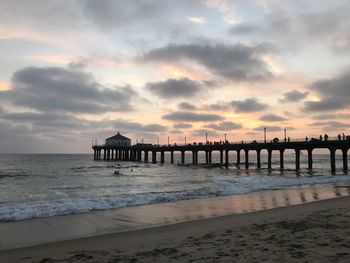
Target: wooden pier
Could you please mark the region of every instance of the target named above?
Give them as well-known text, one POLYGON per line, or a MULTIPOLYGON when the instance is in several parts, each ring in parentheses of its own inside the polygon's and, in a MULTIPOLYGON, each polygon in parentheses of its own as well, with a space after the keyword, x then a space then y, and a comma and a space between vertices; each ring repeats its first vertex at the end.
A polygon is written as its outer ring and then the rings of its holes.
POLYGON ((181 152, 181 164, 185 164, 185 153, 188 152, 192 153, 192 164, 198 164, 198 152, 205 152, 205 164, 212 164, 212 154, 215 150, 220 153, 220 164, 228 166, 230 162, 229 157, 229 152, 234 151, 237 153, 236 165, 241 165, 240 152, 244 151, 244 165, 247 170, 249 167, 249 153, 255 150, 257 168, 261 168, 261 151, 266 150, 268 154, 267 168, 272 169, 272 157, 273 151, 279 152, 280 168, 284 169, 284 154, 285 150, 293 150, 295 153, 295 169, 300 170, 300 157, 301 151, 306 151, 308 160, 308 169, 313 169, 313 151, 316 149, 328 149, 330 154, 330 166, 333 173, 336 171, 336 151, 340 150, 342 154, 343 166, 343 171, 348 172, 348 153, 350 146, 350 140, 329 140, 325 141, 318 140, 314 141, 303 141, 281 142, 258 142, 254 141, 249 143, 228 143, 228 142, 200 144, 174 145, 162 145, 138 144, 126 147, 106 145, 96 145, 92 146, 94 153, 94 160, 99 160, 112 161, 116 160, 127 161, 141 161, 148 162, 150 152, 151 154, 151 163, 158 163, 156 162, 165 163, 165 153, 170 153, 170 162, 174 164, 174 152, 181 152), (160 153, 160 160, 157 160, 157 153, 160 153))

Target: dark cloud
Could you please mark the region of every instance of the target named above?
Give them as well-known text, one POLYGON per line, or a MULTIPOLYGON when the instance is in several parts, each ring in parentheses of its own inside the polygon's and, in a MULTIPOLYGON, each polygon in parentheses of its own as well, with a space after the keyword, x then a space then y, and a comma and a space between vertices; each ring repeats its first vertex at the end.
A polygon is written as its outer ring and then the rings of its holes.
POLYGON ((320 120, 335 119, 350 119, 350 114, 322 114, 318 115, 312 116, 312 119, 316 120, 320 120))
POLYGON ((177 98, 187 98, 192 97, 197 94, 200 90, 200 84, 187 78, 183 78, 181 79, 169 79, 165 81, 159 82, 151 82, 146 84, 146 88, 154 94, 162 98, 168 99, 177 98))
POLYGON ((255 98, 249 98, 241 101, 239 100, 235 100, 231 102, 232 107, 234 108, 236 112, 247 112, 245 113, 252 112, 256 112, 265 110, 268 106, 265 104, 261 103, 255 98))
POLYGON ((180 134, 184 133, 180 130, 174 129, 175 130, 170 130, 170 133, 173 134, 180 134))
POLYGON ((244 34, 242 35, 249 34, 259 31, 259 26, 247 23, 241 23, 234 26, 230 29, 230 32, 234 34, 240 34, 238 35, 244 34))
POLYGON ((271 132, 280 131, 282 130, 282 128, 278 126, 271 126, 265 125, 267 126, 260 126, 253 129, 255 131, 263 131, 264 129, 265 127, 268 133, 270 130, 271 132))
POLYGON ((176 129, 181 129, 192 128, 192 125, 187 123, 177 123, 179 124, 175 124, 172 126, 176 129))
POLYGON ((218 124, 214 124, 208 125, 205 127, 219 131, 227 131, 234 130, 242 128, 242 125, 237 123, 231 122, 222 122, 218 124))
POLYGON ((219 102, 213 104, 205 105, 202 107, 206 110, 221 111, 231 110, 232 109, 232 105, 228 102, 223 101, 219 101, 219 102))
POLYGON ((189 44, 187 45, 172 45, 152 50, 142 56, 143 61, 172 63, 175 61, 180 61, 185 59, 192 60, 202 65, 214 73, 228 79, 242 81, 252 81, 265 79, 272 76, 269 67, 262 58, 262 55, 267 53, 273 49, 269 46, 257 46, 253 47, 240 44, 228 46, 229 45, 207 45, 189 44))
POLYGON ((77 152, 77 151, 90 152, 89 142, 94 138, 106 138, 120 131, 128 137, 132 136, 136 137, 149 138, 162 132, 166 131, 167 127, 155 123, 145 124, 121 119, 93 121, 84 119, 65 112, 9 112, 5 110, 0 113, 0 132, 3 139, 0 143, 0 149, 6 149, 10 152, 77 152), (38 144, 37 146, 33 142, 38 144))
POLYGON ((312 84, 312 89, 320 95, 320 101, 306 101, 304 104, 304 111, 308 112, 323 111, 331 111, 349 108, 350 90, 349 88, 350 84, 350 69, 333 78, 321 80, 317 81, 312 84))
POLYGON ((178 105, 179 110, 190 110, 188 111, 196 110, 197 107, 195 105, 185 102, 183 102, 179 104, 178 105))
POLYGON ((267 114, 260 117, 261 122, 262 121, 273 122, 285 121, 289 119, 273 114, 267 114))
POLYGON ((305 98, 306 98, 309 93, 307 92, 301 92, 296 90, 292 90, 292 91, 287 92, 282 96, 285 96, 281 99, 279 100, 282 102, 297 102, 305 98))
POLYGON ((122 87, 106 88, 95 80, 92 74, 80 71, 70 69, 55 67, 28 67, 15 72, 12 78, 12 89, 0 92, 1 98, 14 105, 42 111, 58 111, 80 113, 97 113, 115 111, 130 111, 134 109, 130 102, 137 94, 128 86, 122 87))
POLYGON ((237 112, 256 112, 264 110, 268 108, 268 105, 262 103, 258 101, 258 99, 254 98, 250 98, 243 100, 222 101, 215 102, 217 103, 202 106, 203 110, 221 111, 225 111, 234 110, 237 112))
POLYGON ((4 119, 9 120, 16 123, 26 123, 38 128, 39 127, 44 127, 48 128, 49 127, 54 130, 59 128, 67 130, 68 129, 78 129, 91 128, 91 122, 80 119, 70 114, 51 112, 19 112, 11 113, 7 112, 0 115, 0 119, 4 119))
POLYGON ((202 122, 219 121, 224 119, 222 116, 213 114, 201 114, 186 112, 179 111, 164 115, 163 116, 162 118, 166 120, 177 121, 197 122, 202 122))
POLYGON ((304 104, 304 111, 308 112, 327 111, 331 111, 340 110, 348 107, 348 103, 344 100, 340 98, 325 98, 319 101, 306 101, 304 104))
POLYGON ((85 4, 84 9, 86 17, 90 18, 97 26, 103 29, 108 29, 117 28, 121 26, 127 26, 133 20, 141 20, 143 23, 148 20, 152 20, 156 17, 158 17, 159 11, 162 7, 157 1, 147 0, 140 0, 136 2, 130 1, 116 0, 118 1, 102 0, 97 1, 91 0, 85 0, 84 2, 85 4))

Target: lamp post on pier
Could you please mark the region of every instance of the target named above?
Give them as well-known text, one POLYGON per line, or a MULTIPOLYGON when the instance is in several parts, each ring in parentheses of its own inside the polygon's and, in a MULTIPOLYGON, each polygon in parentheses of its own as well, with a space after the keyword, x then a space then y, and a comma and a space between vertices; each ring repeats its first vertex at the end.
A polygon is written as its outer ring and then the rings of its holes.
POLYGON ((225 141, 224 139, 224 143, 226 143, 226 132, 224 135, 225 141))
POLYGON ((186 136, 185 138, 185 146, 186 144, 186 136))
POLYGON ((168 135, 168 145, 170 145, 170 139, 168 135))
POLYGON ((264 127, 264 141, 266 144, 266 127, 264 127))
POLYGON ((285 127, 284 132, 284 141, 286 142, 287 141, 287 137, 286 133, 287 129, 285 127))
POLYGON ((206 139, 205 144, 207 144, 208 140, 208 133, 206 131, 206 139))

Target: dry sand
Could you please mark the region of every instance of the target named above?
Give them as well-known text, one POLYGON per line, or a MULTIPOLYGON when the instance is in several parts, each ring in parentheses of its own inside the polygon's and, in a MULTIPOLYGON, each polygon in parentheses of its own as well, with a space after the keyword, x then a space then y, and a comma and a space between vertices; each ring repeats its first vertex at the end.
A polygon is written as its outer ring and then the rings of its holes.
POLYGON ((350 197, 338 198, 299 205, 249 213, 188 222, 154 228, 100 236, 60 242, 0 252, 0 261, 5 263, 12 262, 350 262, 350 197))

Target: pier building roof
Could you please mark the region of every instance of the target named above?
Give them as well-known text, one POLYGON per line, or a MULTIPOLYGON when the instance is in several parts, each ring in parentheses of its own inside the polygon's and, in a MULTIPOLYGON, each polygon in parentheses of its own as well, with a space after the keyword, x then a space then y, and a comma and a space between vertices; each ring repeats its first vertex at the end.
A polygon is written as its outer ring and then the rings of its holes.
POLYGON ((118 132, 117 134, 113 136, 106 139, 107 140, 111 139, 116 140, 126 140, 130 141, 132 140, 122 135, 118 132))

